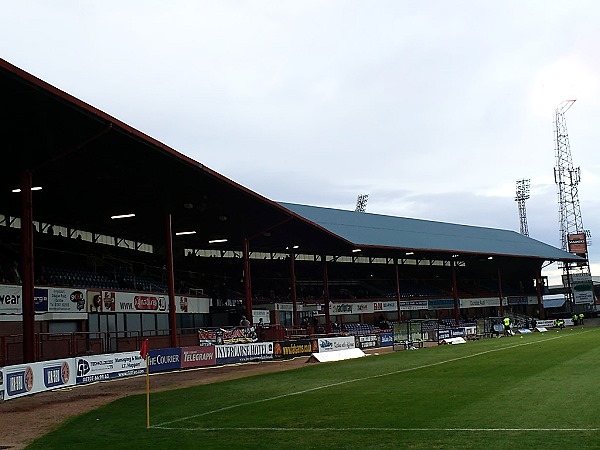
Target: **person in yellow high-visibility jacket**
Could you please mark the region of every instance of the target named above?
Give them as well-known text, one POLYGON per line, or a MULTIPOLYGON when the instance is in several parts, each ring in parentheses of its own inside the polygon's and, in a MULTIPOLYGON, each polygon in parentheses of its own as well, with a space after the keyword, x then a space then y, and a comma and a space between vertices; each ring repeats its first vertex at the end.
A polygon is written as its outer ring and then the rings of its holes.
POLYGON ((584 324, 584 314, 583 312, 579 314, 579 324, 582 325, 584 324))
POLYGON ((509 336, 510 334, 510 319, 509 317, 505 317, 503 320, 504 330, 504 334, 505 336, 509 336))

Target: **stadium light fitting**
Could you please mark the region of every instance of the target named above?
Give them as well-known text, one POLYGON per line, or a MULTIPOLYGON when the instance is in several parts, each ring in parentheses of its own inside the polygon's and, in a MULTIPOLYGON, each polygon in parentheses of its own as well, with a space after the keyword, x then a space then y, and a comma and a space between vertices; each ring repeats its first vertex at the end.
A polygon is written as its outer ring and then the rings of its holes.
POLYGON ((410 251, 411 252, 406 252, 405 255, 408 256, 414 255, 414 252, 410 251))
POLYGON ((490 260, 493 260, 493 256, 490 256, 486 259, 490 260))
POLYGON ((126 214, 116 215, 111 216, 111 219, 119 219, 130 218, 135 217, 135 213, 130 213, 126 214))
POLYGON ((354 253, 361 252, 361 249, 353 249, 352 252, 354 253))
MULTIPOLYGON (((42 190, 42 187, 40 186, 35 186, 31 188, 31 191, 37 191, 42 190)), ((20 187, 12 190, 13 193, 20 193, 21 191, 20 187)))
POLYGON ((176 236, 187 235, 191 235, 196 234, 196 231, 192 230, 193 231, 186 231, 176 232, 175 234, 176 236))
POLYGON ((228 241, 228 239, 224 238, 220 239, 216 239, 210 240, 207 242, 210 244, 220 243, 223 243, 228 241))

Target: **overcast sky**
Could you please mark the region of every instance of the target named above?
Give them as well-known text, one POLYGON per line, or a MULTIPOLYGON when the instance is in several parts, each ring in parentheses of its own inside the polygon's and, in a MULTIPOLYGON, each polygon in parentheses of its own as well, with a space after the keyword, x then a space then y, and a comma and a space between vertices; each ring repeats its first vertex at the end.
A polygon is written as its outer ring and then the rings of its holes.
MULTIPOLYGON (((530 236, 560 248, 557 190, 552 173, 556 162, 553 113, 563 99, 578 99, 566 115, 574 165, 582 168, 579 196, 584 226, 599 237, 600 158, 597 146, 600 131, 600 2, 595 0, 345 1, 312 0, 233 1, 24 0, 4 2, 0 16, 0 57, 119 119, 260 194, 274 200, 354 210, 358 194, 369 194, 368 212, 520 231, 518 209, 514 199, 517 179, 531 179, 531 197, 526 204, 530 236)), ((594 245, 589 249, 593 275, 600 275, 600 253, 594 245)))

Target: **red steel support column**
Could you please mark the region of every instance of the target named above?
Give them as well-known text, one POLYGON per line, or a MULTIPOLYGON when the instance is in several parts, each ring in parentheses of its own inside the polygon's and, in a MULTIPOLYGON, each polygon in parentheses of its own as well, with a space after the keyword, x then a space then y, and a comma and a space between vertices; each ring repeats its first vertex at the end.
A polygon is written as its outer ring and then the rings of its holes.
POLYGON ((456 264, 453 260, 452 265, 452 285, 454 304, 454 313, 455 323, 457 326, 460 324, 459 303, 457 283, 456 270, 456 264))
MULTIPOLYGON (((574 293, 572 287, 570 272, 570 263, 564 261, 564 269, 566 277, 567 292, 566 301, 566 305, 567 311, 574 312, 575 310, 574 297, 574 293)), ((564 280, 563 283, 564 285, 564 280)))
POLYGON ((292 325, 297 327, 299 322, 298 319, 297 298, 296 289, 296 285, 295 262, 295 254, 292 252, 290 252, 290 266, 291 284, 291 288, 293 308, 293 316, 292 321, 293 319, 292 325))
POLYGON ((397 316, 398 322, 402 322, 402 315, 400 305, 400 287, 399 274, 398 259, 394 257, 395 277, 396 301, 397 303, 397 316))
POLYGON ((251 281, 250 263, 249 252, 249 241, 246 237, 243 241, 243 260, 244 282, 245 299, 246 307, 246 316, 252 325, 253 323, 253 312, 252 314, 253 306, 252 300, 251 281))
POLYGON ((499 293, 500 307, 499 311, 500 316, 504 317, 503 293, 502 288, 502 279, 501 270, 499 266, 497 270, 498 276, 498 285, 499 293))
MULTIPOLYGON (((544 310, 542 298, 542 280, 541 267, 538 271, 536 283, 536 288, 538 304, 538 319, 543 319, 544 315, 544 310)), ((567 269, 567 275, 568 273, 568 267, 567 269)))
POLYGON ((22 296, 23 334, 23 363, 36 362, 35 341, 35 321, 34 298, 34 261, 33 238, 33 223, 32 186, 32 172, 26 169, 22 174, 21 181, 22 209, 22 220, 21 224, 22 232, 22 296))
POLYGON ((324 304, 326 323, 326 333, 328 334, 332 332, 330 310, 329 290, 328 285, 328 270, 326 258, 326 254, 322 256, 323 266, 323 292, 324 304))
POLYGON ((173 251, 172 217, 170 213, 167 213, 165 222, 166 222, 167 259, 167 277, 169 301, 169 317, 170 339, 170 344, 172 348, 178 348, 178 340, 176 318, 176 310, 175 297, 174 280, 173 251))

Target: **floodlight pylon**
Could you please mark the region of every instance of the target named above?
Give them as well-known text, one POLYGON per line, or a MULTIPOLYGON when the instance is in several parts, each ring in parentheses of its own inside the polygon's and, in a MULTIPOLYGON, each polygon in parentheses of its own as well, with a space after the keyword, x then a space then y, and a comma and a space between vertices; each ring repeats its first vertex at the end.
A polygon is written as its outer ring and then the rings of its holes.
POLYGON ((527 236, 529 236, 525 201, 530 198, 530 179, 524 179, 516 181, 516 195, 515 200, 518 204, 519 215, 520 221, 520 234, 527 236))
POLYGON ((366 207, 368 200, 369 194, 359 194, 357 198, 356 207, 355 211, 358 212, 364 212, 366 211, 366 207))

